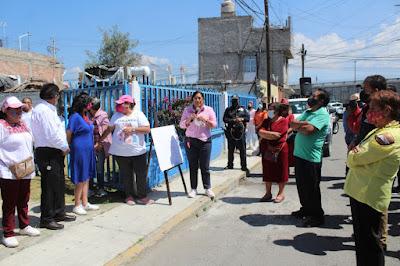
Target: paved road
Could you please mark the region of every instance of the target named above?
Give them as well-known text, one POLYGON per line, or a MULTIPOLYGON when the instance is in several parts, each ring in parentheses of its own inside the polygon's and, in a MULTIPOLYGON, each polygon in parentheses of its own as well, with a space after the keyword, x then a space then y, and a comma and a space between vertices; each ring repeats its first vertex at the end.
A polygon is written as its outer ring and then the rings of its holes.
MULTIPOLYGON (((323 162, 323 182, 321 182, 323 206, 327 215, 326 224, 323 228, 300 228, 300 222, 290 216, 290 212, 299 208, 297 192, 294 179, 290 179, 287 188, 285 201, 281 204, 267 203, 259 203, 258 199, 263 195, 264 189, 261 179, 261 169, 257 169, 252 177, 248 178, 238 187, 223 197, 211 208, 197 218, 190 219, 176 228, 157 244, 143 253, 130 264, 135 265, 286 265, 355 265, 354 243, 351 238, 352 230, 352 225, 347 223, 346 219, 350 213, 347 198, 343 196, 345 150, 342 132, 334 136, 333 155, 323 162)), ((386 258, 386 265, 400 265, 400 196, 395 196, 390 208, 388 252, 386 258)))

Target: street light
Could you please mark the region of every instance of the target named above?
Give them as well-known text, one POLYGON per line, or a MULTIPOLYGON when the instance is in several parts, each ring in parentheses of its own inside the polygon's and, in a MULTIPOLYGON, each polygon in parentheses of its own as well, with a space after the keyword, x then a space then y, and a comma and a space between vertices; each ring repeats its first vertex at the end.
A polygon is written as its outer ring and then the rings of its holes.
POLYGON ((3 44, 5 47, 6 37, 5 28, 7 25, 7 23, 5 22, 1 22, 0 20, 0 27, 2 27, 3 37, 3 44))
POLYGON ((18 37, 19 41, 19 49, 21 52, 22 48, 22 44, 21 42, 22 38, 27 37, 28 37, 28 51, 29 49, 29 37, 33 35, 28 32, 24 34, 23 34, 18 37))

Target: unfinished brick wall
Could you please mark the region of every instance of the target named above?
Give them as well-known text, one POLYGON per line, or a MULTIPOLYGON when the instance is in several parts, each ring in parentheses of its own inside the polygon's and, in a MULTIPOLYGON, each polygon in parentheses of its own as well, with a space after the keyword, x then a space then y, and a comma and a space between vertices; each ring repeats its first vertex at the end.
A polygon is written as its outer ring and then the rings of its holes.
POLYGON ((55 60, 51 57, 43 55, 36 53, 14 50, 12 49, 0 48, 0 74, 15 75, 21 75, 22 81, 29 80, 44 80, 50 82, 62 83, 63 79, 64 66, 55 60))

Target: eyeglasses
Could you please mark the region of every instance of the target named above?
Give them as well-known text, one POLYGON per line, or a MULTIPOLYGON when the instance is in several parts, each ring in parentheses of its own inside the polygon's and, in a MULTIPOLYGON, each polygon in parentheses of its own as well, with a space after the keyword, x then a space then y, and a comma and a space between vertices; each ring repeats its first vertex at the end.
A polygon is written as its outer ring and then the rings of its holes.
POLYGON ((16 116, 22 114, 22 108, 7 108, 7 109, 9 112, 11 116, 16 116))

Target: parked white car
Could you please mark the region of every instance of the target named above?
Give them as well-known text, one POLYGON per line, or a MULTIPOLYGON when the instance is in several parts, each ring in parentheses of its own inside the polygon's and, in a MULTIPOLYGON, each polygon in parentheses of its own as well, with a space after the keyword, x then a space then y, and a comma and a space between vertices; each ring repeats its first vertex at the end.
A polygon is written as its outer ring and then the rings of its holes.
MULTIPOLYGON (((289 104, 292 110, 293 116, 294 114, 295 119, 306 110, 310 107, 308 106, 307 102, 308 98, 297 98, 293 99, 289 99, 289 104)), ((331 121, 328 133, 326 136, 323 148, 323 157, 329 157, 330 155, 331 144, 332 142, 333 123, 335 120, 335 114, 330 112, 329 112, 330 114, 331 121)), ((329 108, 327 108, 328 110, 329 111, 329 108)))
POLYGON ((330 102, 327 107, 328 107, 329 110, 335 110, 336 114, 340 117, 338 118, 342 118, 344 112, 344 108, 343 103, 339 102, 330 102))

